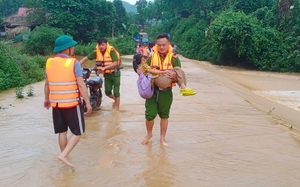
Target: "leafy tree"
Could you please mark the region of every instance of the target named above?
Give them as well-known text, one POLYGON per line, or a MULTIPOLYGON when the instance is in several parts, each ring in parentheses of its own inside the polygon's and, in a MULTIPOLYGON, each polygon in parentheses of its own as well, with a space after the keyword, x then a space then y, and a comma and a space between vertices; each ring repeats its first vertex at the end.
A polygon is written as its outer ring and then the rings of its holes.
POLYGON ((268 28, 263 28, 257 19, 246 15, 241 12, 226 11, 219 16, 209 27, 212 39, 216 44, 216 49, 218 52, 217 62, 226 62, 230 65, 235 65, 240 64, 260 69, 260 70, 287 71, 289 67, 284 63, 280 63, 282 59, 281 57, 286 50, 286 46, 280 44, 283 44, 282 35, 274 29, 268 28))
POLYGON ((126 15, 126 11, 123 5, 121 0, 114 0, 113 2, 116 12, 117 19, 116 20, 116 25, 117 31, 121 32, 122 30, 124 31, 122 24, 126 24, 128 21, 128 19, 126 15))
POLYGON ((31 7, 37 9, 30 18, 40 18, 35 20, 38 24, 44 22, 43 25, 47 25, 52 27, 61 28, 64 33, 71 35, 77 40, 86 43, 100 36, 106 36, 111 34, 112 29, 115 24, 116 18, 116 14, 114 6, 112 2, 105 1, 91 0, 87 1, 81 0, 73 0, 75 1, 63 0, 59 1, 53 0, 27 0, 27 4, 31 7))
POLYGON ((231 3, 233 3, 233 7, 237 10, 241 10, 247 14, 251 13, 255 11, 260 8, 266 7, 271 8, 274 3, 275 3, 274 0, 253 0, 249 1, 241 0, 235 0, 231 3))
POLYGON ((126 15, 128 19, 128 24, 133 24, 138 22, 137 19, 136 13, 132 12, 128 12, 126 15))
POLYGON ((138 0, 136 3, 138 14, 138 20, 139 24, 141 24, 143 28, 144 28, 146 20, 145 11, 148 4, 147 0, 138 0))
POLYGON ((34 57, 29 57, 23 54, 17 49, 13 46, 7 43, 0 41, 0 60, 1 64, 0 69, 0 91, 15 87, 19 87, 33 82, 40 81, 44 78, 44 65, 40 65, 45 63, 45 58, 40 56, 34 57))
POLYGON ((24 6, 24 0, 0 0, 0 8, 1 12, 0 15, 1 15, 0 17, 5 17, 9 16, 18 12, 19 7, 24 6))
POLYGON ((288 53, 286 59, 287 63, 291 65, 291 71, 295 71, 300 72, 300 52, 299 48, 300 44, 300 16, 299 12, 300 6, 300 2, 298 1, 294 1, 289 10, 284 16, 282 21, 281 21, 279 29, 283 34, 288 47, 288 53))
POLYGON ((158 21, 162 19, 163 11, 164 13, 164 8, 165 4, 163 0, 157 0, 153 3, 154 2, 149 2, 148 6, 146 7, 145 12, 146 15, 149 20, 154 19, 156 25, 158 22, 158 21))
POLYGON ((54 47, 55 39, 64 33, 63 32, 61 29, 59 29, 51 27, 39 26, 34 29, 29 36, 28 40, 25 41, 24 46, 24 50, 25 50, 27 54, 34 55, 47 55, 52 54, 52 51, 54 47))

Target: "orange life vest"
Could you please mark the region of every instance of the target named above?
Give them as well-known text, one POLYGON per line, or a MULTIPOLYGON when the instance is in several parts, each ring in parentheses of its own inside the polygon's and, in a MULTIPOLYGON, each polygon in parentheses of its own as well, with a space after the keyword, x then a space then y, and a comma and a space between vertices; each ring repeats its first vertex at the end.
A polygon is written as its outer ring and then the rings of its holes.
MULTIPOLYGON (((110 53, 113 49, 116 53, 118 58, 117 65, 118 66, 120 66, 120 56, 119 52, 107 43, 107 47, 104 54, 101 52, 99 47, 97 43, 96 48, 96 62, 102 62, 102 67, 108 66, 109 65, 113 63, 110 53)), ((104 74, 111 73, 115 71, 115 68, 111 68, 113 69, 109 69, 105 70, 104 74)), ((99 69, 100 69, 100 67, 96 67, 99 69)))
MULTIPOLYGON (((160 70, 169 70, 173 69, 172 61, 173 55, 172 51, 172 47, 170 44, 169 47, 168 52, 163 60, 164 61, 162 61, 160 56, 158 52, 158 51, 156 44, 153 48, 153 52, 154 51, 151 58, 151 62, 150 66, 153 68, 158 68, 160 70)), ((173 82, 171 86, 170 84, 169 87, 174 86, 176 86, 175 82, 174 84, 173 82)))
POLYGON ((50 98, 51 106, 54 108, 58 107, 59 108, 68 108, 73 107, 78 105, 80 101, 80 94, 78 86, 76 77, 74 71, 76 59, 74 58, 67 58, 56 56, 47 60, 46 65, 46 72, 47 78, 49 82, 50 98))

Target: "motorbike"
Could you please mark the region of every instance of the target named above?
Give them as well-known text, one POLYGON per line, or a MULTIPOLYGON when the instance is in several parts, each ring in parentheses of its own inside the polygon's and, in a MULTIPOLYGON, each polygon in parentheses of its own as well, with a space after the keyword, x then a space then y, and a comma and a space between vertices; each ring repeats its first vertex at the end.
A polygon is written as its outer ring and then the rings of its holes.
MULTIPOLYGON (((83 68, 83 79, 87 87, 89 95, 90 103, 92 107, 93 111, 98 110, 101 104, 102 100, 102 92, 103 80, 99 75, 97 68, 83 68), (96 76, 91 77, 91 74, 94 70, 96 76)), ((87 110, 85 101, 83 99, 82 105, 85 113, 87 110)))

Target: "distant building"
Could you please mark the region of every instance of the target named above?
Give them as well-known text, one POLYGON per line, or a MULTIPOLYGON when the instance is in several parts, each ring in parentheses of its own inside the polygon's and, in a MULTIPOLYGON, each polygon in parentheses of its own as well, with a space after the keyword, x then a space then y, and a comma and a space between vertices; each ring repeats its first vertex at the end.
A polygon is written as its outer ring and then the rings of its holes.
POLYGON ((30 27, 33 26, 28 22, 27 17, 32 9, 27 8, 23 7, 20 7, 17 13, 7 17, 4 22, 4 28, 1 28, 0 31, 0 38, 2 37, 6 37, 10 39, 14 39, 18 37, 24 40, 28 37, 28 34, 26 34, 20 35, 20 33, 27 30, 28 31, 30 31, 30 27))
POLYGON ((30 9, 24 7, 20 7, 18 11, 19 12, 6 18, 5 21, 6 27, 12 28, 20 26, 24 26, 29 27, 30 25, 27 21, 27 17, 30 10, 30 9))

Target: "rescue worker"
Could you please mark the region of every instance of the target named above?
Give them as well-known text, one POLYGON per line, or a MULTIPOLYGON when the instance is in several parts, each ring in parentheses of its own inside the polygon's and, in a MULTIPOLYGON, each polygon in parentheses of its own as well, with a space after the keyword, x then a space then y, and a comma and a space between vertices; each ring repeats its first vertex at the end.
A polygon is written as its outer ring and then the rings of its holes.
POLYGON ((114 109, 118 111, 120 106, 120 84, 121 80, 120 79, 121 75, 120 68, 120 61, 121 63, 120 55, 116 49, 112 46, 110 46, 106 38, 99 38, 97 42, 98 43, 95 50, 80 60, 80 64, 84 63, 88 60, 96 60, 96 65, 99 70, 99 73, 104 73, 104 77, 105 95, 114 100, 114 102, 112 106, 113 108, 114 109))
MULTIPOLYGON (((173 67, 181 67, 181 63, 177 56, 172 53, 172 48, 170 44, 169 37, 167 34, 161 34, 157 36, 156 44, 153 48, 153 53, 151 57, 147 59, 146 63, 154 69, 162 70, 167 71, 165 75, 169 78, 174 80, 172 84, 165 89, 156 89, 151 99, 146 99, 145 104, 145 114, 147 134, 142 141, 142 144, 146 144, 152 136, 152 131, 154 124, 154 120, 158 114, 160 118, 160 141, 162 145, 167 146, 165 139, 166 133, 167 131, 169 114, 173 99, 172 87, 176 85, 176 75, 175 71, 172 71, 173 67)), ((143 72, 142 67, 137 70, 138 74, 143 72)))
POLYGON ((133 63, 132 61, 133 67, 133 69, 136 73, 137 71, 137 69, 141 63, 145 63, 147 59, 151 54, 151 50, 150 52, 148 45, 149 47, 148 43, 149 45, 149 40, 146 38, 145 37, 142 41, 142 46, 141 46, 139 51, 137 51, 138 53, 133 56, 133 63))
POLYGON ((44 107, 48 109, 52 106, 52 114, 54 126, 54 131, 58 136, 58 140, 61 152, 61 153, 58 157, 59 160, 72 167, 75 167, 69 160, 69 154, 79 141, 81 136, 85 130, 85 125, 83 109, 81 102, 81 95, 86 103, 87 110, 86 115, 90 114, 92 110, 89 99, 86 86, 82 78, 83 74, 80 64, 76 59, 71 57, 74 53, 74 46, 78 43, 67 35, 62 35, 55 40, 55 47, 53 52, 57 54, 53 57, 48 59, 46 63, 46 76, 44 90, 45 99, 44 103, 44 107), (67 135, 68 127, 72 134, 68 140, 67 135))
POLYGON ((148 48, 149 40, 146 38, 145 37, 142 41, 142 45, 140 54, 141 54, 143 58, 147 59, 150 55, 149 51, 148 53, 148 48))

